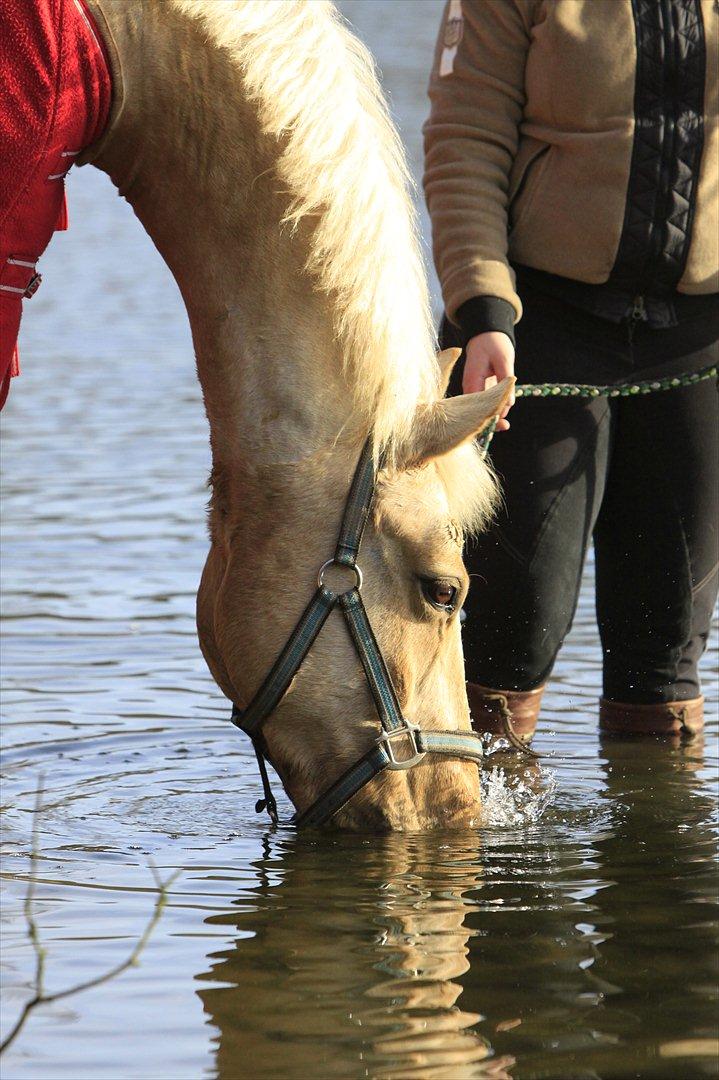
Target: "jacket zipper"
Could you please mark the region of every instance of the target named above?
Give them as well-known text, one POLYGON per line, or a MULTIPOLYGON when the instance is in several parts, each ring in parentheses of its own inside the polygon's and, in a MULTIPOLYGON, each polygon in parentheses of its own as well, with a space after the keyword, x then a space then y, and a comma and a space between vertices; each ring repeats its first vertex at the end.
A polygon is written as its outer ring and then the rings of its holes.
POLYGON ((645 304, 645 299, 643 295, 636 295, 632 303, 632 307, 628 319, 628 338, 630 343, 632 343, 637 326, 641 322, 648 322, 648 315, 645 304))

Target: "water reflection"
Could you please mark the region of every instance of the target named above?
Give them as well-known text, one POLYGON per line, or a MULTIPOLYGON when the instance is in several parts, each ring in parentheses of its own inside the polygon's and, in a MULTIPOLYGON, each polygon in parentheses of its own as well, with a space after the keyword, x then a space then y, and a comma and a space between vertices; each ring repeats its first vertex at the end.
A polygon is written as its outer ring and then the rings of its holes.
MULTIPOLYGON (((605 886, 595 896, 596 914, 592 921, 602 940, 591 974, 602 994, 598 1019, 606 1040, 623 1046, 624 1068, 631 1073, 656 1076, 716 1075, 719 1049, 715 1008, 717 971, 716 924, 719 883, 716 872, 715 798, 699 779, 704 766, 704 743, 702 737, 686 743, 677 738, 670 747, 665 740, 602 740, 604 798, 610 805, 612 826, 596 844, 605 886)), ((603 1052, 591 1058, 600 1075, 606 1075, 612 1055, 603 1052)))
POLYGON ((431 837, 365 839, 328 841, 301 837, 267 841, 267 856, 256 863, 258 885, 237 900, 234 912, 209 918, 209 924, 235 926, 239 934, 232 949, 212 956, 212 968, 200 980, 224 984, 198 991, 205 1009, 218 1029, 217 1076, 306 1078, 310 1064, 313 1076, 434 1077, 507 1077, 511 1059, 494 1059, 488 1041, 473 1029, 482 1016, 461 1007, 462 985, 456 980, 468 971, 471 930, 464 924, 482 880, 478 835, 469 835, 461 848, 431 837))
POLYGON ((217 1077, 424 1077, 470 1078, 495 1077, 702 1077, 716 1074, 715 949, 717 883, 713 864, 712 794, 704 782, 702 743, 668 747, 660 742, 602 743, 603 792, 592 805, 562 805, 561 796, 542 821, 521 829, 493 828, 468 836, 391 838, 271 836, 254 867, 257 882, 237 895, 230 911, 206 920, 212 926, 232 928, 232 946, 212 955, 197 992, 215 1030, 217 1077))
POLYGON ((488 999, 488 985, 497 988, 486 1011, 490 1027, 512 1008, 523 1023, 510 1033, 492 1036, 496 1051, 513 1053, 519 1061, 514 1075, 575 1078, 716 1076, 718 1059, 716 997, 717 956, 716 943, 718 882, 715 863, 714 794, 706 784, 702 741, 672 746, 658 740, 606 741, 601 744, 602 783, 592 819, 582 819, 581 807, 559 812, 541 831, 531 830, 522 847, 502 844, 494 851, 485 843, 485 879, 490 877, 498 855, 518 868, 513 905, 505 903, 484 924, 485 934, 472 940, 471 973, 467 981, 466 1006, 488 999))

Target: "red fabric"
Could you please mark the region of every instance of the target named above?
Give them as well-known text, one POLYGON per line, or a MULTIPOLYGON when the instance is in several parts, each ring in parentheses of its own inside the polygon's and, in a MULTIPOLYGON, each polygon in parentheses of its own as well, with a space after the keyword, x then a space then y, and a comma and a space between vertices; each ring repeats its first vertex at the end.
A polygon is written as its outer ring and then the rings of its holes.
POLYGON ((63 179, 78 153, 97 139, 106 126, 111 102, 111 84, 109 68, 99 34, 81 0, 2 0, 0 7, 0 65, 3 87, 0 97, 0 409, 4 403, 17 363, 17 338, 22 310, 23 292, 34 274, 34 267, 56 228, 67 228, 63 179))

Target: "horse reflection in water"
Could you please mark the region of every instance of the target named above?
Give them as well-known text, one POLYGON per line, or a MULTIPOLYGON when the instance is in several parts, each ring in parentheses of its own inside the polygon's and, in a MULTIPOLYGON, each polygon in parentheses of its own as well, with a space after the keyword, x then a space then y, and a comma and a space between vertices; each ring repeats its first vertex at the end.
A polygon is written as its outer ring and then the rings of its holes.
POLYGON ((374 842, 375 851, 362 842, 318 845, 301 837, 267 843, 266 857, 255 863, 261 880, 238 904, 238 911, 208 918, 209 925, 235 927, 239 935, 231 949, 214 955, 212 968, 200 980, 220 984, 198 990, 204 1007, 219 1032, 216 1065, 220 1079, 238 1076, 298 1078, 312 1077, 401 1077, 505 1078, 512 1059, 494 1057, 490 1044, 472 1029, 483 1017, 458 1005, 463 988, 456 980, 469 969, 468 944, 472 931, 464 922, 476 904, 466 894, 481 884, 482 873, 475 851, 453 849, 444 865, 438 865, 438 846, 417 835, 401 847, 388 837, 374 842), (337 861, 347 864, 343 873, 338 874, 337 861))
POLYGON ((607 741, 602 745, 605 811, 593 801, 575 813, 569 834, 564 817, 544 819, 539 829, 494 829, 480 836, 472 834, 378 839, 283 837, 268 842, 265 856, 254 863, 260 881, 243 892, 234 912, 209 917, 208 924, 236 932, 235 944, 213 955, 210 970, 199 977, 201 1002, 217 1030, 217 1077, 333 1077, 510 1078, 516 1054, 520 1075, 708 1075, 716 1058, 712 908, 717 904, 711 800, 698 777, 704 766, 700 741, 667 752, 666 744, 644 744, 639 759, 636 743, 607 741), (691 956, 691 986, 683 977, 691 956))

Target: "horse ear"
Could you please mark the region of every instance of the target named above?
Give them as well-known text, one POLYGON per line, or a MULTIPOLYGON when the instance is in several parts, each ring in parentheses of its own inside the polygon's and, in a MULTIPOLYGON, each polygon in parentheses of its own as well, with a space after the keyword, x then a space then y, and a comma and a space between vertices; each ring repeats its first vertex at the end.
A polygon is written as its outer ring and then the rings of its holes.
POLYGON ((448 386, 452 371, 463 351, 458 348, 448 348, 438 353, 437 360, 441 370, 440 381, 441 394, 444 396, 448 386))
POLYGON ((515 377, 507 377, 497 385, 487 390, 445 399, 419 408, 410 441, 403 455, 403 463, 406 468, 419 465, 449 452, 480 433, 495 416, 499 415, 510 398, 515 381, 515 377))

